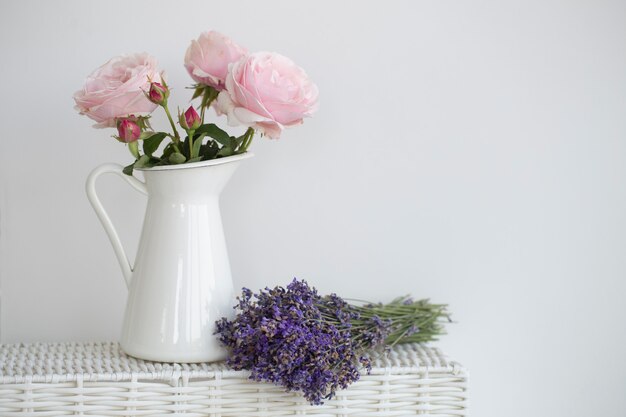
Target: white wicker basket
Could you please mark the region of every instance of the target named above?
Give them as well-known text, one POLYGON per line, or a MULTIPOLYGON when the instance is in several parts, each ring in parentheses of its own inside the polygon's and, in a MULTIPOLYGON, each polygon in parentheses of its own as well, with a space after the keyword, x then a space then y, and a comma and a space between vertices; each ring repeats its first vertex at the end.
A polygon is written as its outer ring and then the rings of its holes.
POLYGON ((321 406, 311 406, 298 394, 285 392, 280 387, 248 380, 245 372, 231 370, 223 364, 167 364, 144 361, 127 356, 121 351, 117 343, 74 343, 52 344, 24 344, 0 345, 0 417, 82 415, 87 416, 238 416, 289 416, 296 415, 335 416, 467 416, 467 371, 457 363, 449 360, 437 349, 417 344, 398 345, 386 357, 377 361, 370 375, 363 375, 360 380, 321 406))

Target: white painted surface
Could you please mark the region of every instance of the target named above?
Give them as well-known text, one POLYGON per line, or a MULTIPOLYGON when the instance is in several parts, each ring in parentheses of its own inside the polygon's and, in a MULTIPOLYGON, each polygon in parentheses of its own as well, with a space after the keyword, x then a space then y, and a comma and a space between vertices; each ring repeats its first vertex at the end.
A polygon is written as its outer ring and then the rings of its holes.
MULTIPOLYGON (((175 89, 172 102, 186 106, 188 78, 181 64, 188 42, 204 29, 219 29, 252 50, 272 49, 293 58, 318 82, 322 107, 317 117, 286 133, 279 142, 256 140, 251 149, 257 156, 241 167, 223 193, 222 208, 235 285, 254 288, 288 282, 293 276, 306 278, 322 291, 335 291, 346 296, 385 300, 405 292, 449 303, 456 321, 439 345, 471 370, 473 415, 488 417, 626 415, 626 302, 626 45, 626 3, 617 1, 468 2, 179 2, 47 2, 11 1, 0 3, 1 96, 0 187, 0 270, 2 342, 118 339, 127 292, 112 250, 85 197, 83 187, 88 171, 102 162, 128 163, 130 155, 104 131, 91 129, 89 121, 74 114, 71 96, 91 70, 118 53, 146 50, 158 57, 175 89)), ((130 253, 136 248, 145 201, 117 178, 102 178, 102 197, 130 253)), ((154 124, 166 127, 160 114, 154 124)))
POLYGON ((242 161, 251 158, 252 153, 240 155, 189 164, 141 169, 145 183, 124 174, 122 165, 107 163, 100 165, 90 173, 86 187, 88 197, 110 240, 128 287, 128 294, 120 342, 121 347, 127 354, 144 359, 163 362, 212 362, 226 359, 227 353, 215 333, 215 322, 223 317, 234 317, 235 293, 219 205, 220 194, 242 161), (135 261, 129 261, 116 229, 97 195, 97 179, 105 174, 115 174, 147 197, 146 210, 135 261))

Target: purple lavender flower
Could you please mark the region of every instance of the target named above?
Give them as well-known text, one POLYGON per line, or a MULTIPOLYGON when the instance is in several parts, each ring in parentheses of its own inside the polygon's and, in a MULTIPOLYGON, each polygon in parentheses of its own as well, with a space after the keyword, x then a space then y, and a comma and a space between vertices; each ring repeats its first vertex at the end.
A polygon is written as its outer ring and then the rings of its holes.
MULTIPOLYGON (((232 322, 224 318, 217 322, 217 329, 221 342, 232 351, 226 363, 235 369, 246 369, 251 371, 251 379, 279 384, 291 391, 300 390, 312 404, 321 404, 323 399, 331 398, 337 389, 344 388, 359 378, 357 354, 353 351, 349 326, 336 326, 325 321, 318 305, 322 303, 322 298, 306 282, 294 279, 286 288, 278 287, 261 291, 253 297, 250 290, 244 289, 236 308, 241 310, 232 322)), ((347 320, 342 310, 343 301, 337 297, 331 300, 339 315, 347 320)))
POLYGON ((304 281, 295 279, 286 287, 265 288, 256 294, 244 287, 235 307, 238 312, 234 320, 223 318, 216 323, 220 341, 231 351, 226 364, 237 370, 250 370, 250 379, 270 382, 283 386, 289 391, 301 391, 306 399, 313 404, 322 404, 323 400, 332 398, 338 389, 343 389, 360 378, 359 368, 371 371, 372 361, 366 352, 373 348, 403 341, 425 341, 441 331, 436 319, 445 315, 445 306, 433 306, 424 301, 409 304, 394 301, 390 304, 367 304, 363 306, 351 305, 335 294, 322 297, 304 281), (421 320, 428 324, 427 331, 423 332, 416 326, 421 320))
POLYGON ((420 331, 419 327, 418 327, 414 324, 407 329, 406 336, 411 336, 419 332, 420 331))

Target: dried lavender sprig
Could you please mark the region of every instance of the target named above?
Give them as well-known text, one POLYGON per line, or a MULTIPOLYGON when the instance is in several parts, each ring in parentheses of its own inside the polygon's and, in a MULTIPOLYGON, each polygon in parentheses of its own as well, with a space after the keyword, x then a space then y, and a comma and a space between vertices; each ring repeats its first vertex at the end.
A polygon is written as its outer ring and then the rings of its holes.
POLYGON ((332 398, 337 390, 345 388, 360 377, 359 369, 371 370, 372 361, 367 352, 381 346, 398 343, 428 341, 443 333, 442 318, 449 318, 444 305, 431 304, 426 300, 414 301, 407 297, 400 297, 387 304, 357 303, 351 304, 334 294, 322 297, 304 281, 294 280, 286 287, 267 288, 256 294, 244 288, 235 309, 239 310, 234 320, 223 318, 217 322, 217 331, 223 344, 230 348, 231 354, 227 363, 235 369, 246 369, 251 371, 251 379, 272 382, 283 386, 289 391, 300 391, 313 404, 321 404, 323 400, 332 398))
MULTIPOLYGON (((384 339, 365 347, 372 348, 379 344, 394 345, 398 343, 425 342, 437 340, 437 336, 445 334, 443 323, 451 321, 446 305, 430 303, 428 299, 414 301, 409 296, 397 298, 387 304, 378 303, 376 304, 360 300, 354 300, 358 303, 346 303, 343 307, 351 312, 354 317, 350 322, 352 337, 356 338, 359 334, 370 334, 378 332, 387 328, 387 332, 384 339)), ((323 318, 330 321, 335 325, 340 325, 331 308, 322 302, 319 307, 323 318)))

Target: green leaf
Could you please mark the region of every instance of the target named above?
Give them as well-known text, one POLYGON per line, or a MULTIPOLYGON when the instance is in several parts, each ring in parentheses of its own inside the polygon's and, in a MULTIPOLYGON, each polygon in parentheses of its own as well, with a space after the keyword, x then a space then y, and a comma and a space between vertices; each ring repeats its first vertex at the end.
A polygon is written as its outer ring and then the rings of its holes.
POLYGON ((175 164, 181 164, 185 162, 186 160, 185 156, 180 153, 175 152, 170 155, 168 159, 170 163, 175 164))
POLYGON ((246 136, 246 134, 245 134, 235 139, 235 140, 233 148, 235 149, 239 148, 239 147, 243 142, 246 136))
POLYGON ((182 140, 178 147, 180 151, 180 153, 184 155, 186 158, 190 158, 191 156, 189 153, 189 138, 187 135, 183 141, 182 140))
MULTIPOLYGON (((151 128, 149 120, 151 116, 147 115, 149 116, 139 116, 135 118, 135 122, 136 122, 142 131, 144 133, 148 133, 152 134, 151 128)), ((140 139, 142 139, 141 136, 140 139)))
POLYGON ((147 167, 151 166, 150 161, 150 156, 146 155, 143 155, 135 162, 134 167, 136 168, 140 168, 147 167))
POLYGON ((150 137, 144 139, 143 145, 143 149, 144 153, 151 156, 158 148, 162 141, 167 135, 167 134, 163 132, 153 133, 150 137))
POLYGON ((134 165, 136 163, 133 163, 123 168, 123 173, 129 176, 132 176, 134 165))
POLYGON ((201 108, 208 108, 211 102, 213 102, 217 97, 219 93, 216 89, 210 86, 206 86, 204 89, 202 96, 201 108))
POLYGON ((191 158, 197 158, 199 154, 200 148, 202 145, 203 140, 206 135, 206 133, 202 133, 196 138, 194 140, 191 158))
POLYGON ((230 137, 227 132, 226 132, 214 124, 207 124, 201 125, 197 130, 196 128, 196 133, 201 134, 203 133, 214 139, 224 146, 229 145, 230 137))
POLYGON ((215 158, 219 149, 215 141, 211 140, 207 144, 202 146, 200 152, 204 157, 205 161, 206 160, 216 159, 215 158))
POLYGON ((218 151, 217 156, 224 156, 222 157, 230 156, 234 154, 234 149, 228 146, 224 146, 218 151))
POLYGON ((198 162, 203 160, 203 157, 201 156, 197 157, 196 157, 188 160, 187 163, 198 162))
POLYGON ((154 132, 150 131, 142 131, 138 139, 140 140, 144 140, 154 135, 154 132))
POLYGON ((162 160, 167 160, 168 158, 175 150, 173 143, 169 143, 165 148, 163 152, 162 160))
POLYGON ((198 85, 195 89, 193 96, 192 95, 192 100, 202 95, 205 89, 204 86, 200 85, 198 85))

